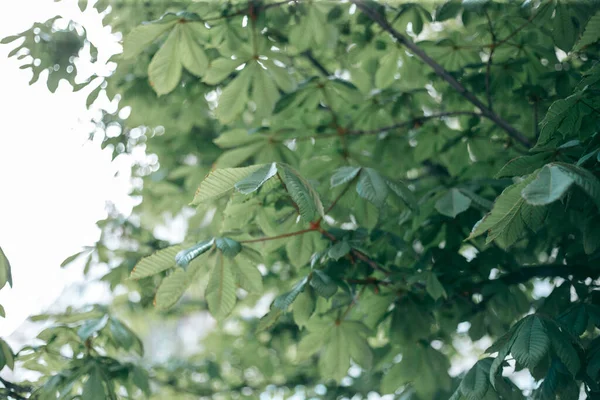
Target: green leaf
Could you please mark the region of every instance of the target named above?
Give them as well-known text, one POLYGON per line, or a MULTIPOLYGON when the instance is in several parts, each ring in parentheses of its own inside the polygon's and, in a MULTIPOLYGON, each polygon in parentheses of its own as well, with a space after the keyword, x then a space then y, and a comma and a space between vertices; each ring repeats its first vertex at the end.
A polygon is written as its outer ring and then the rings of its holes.
POLYGON ((289 261, 294 266, 298 268, 308 264, 315 250, 315 237, 316 233, 309 232, 304 234, 296 235, 289 239, 287 241, 285 245, 289 261))
POLYGON ((215 85, 219 83, 225 79, 235 71, 237 67, 244 63, 245 61, 237 59, 236 60, 220 58, 210 62, 209 68, 203 79, 204 82, 209 85, 215 85))
POLYGON ((286 311, 293 304, 296 299, 304 289, 307 282, 306 277, 300 281, 288 292, 282 294, 275 298, 273 302, 273 307, 281 310, 282 311, 286 311))
POLYGON ((106 325, 108 321, 108 315, 104 315, 104 316, 100 318, 87 321, 78 329, 77 333, 80 338, 85 341, 94 334, 103 329, 106 325))
POLYGON ((91 370, 88 378, 83 386, 82 398, 86 400, 105 400, 109 398, 106 394, 101 373, 98 366, 94 366, 91 370))
POLYGON ((321 349, 325 343, 327 339, 327 335, 324 334, 324 332, 310 332, 301 339, 298 345, 297 357, 301 360, 305 360, 310 358, 310 357, 321 349))
POLYGON ((14 355, 11 349, 7 343, 4 340, 0 339, 0 371, 5 365, 10 369, 14 370, 14 355))
POLYGON ((462 8, 461 2, 458 0, 451 0, 444 3, 436 9, 435 16, 435 21, 439 22, 454 18, 458 15, 462 8))
POLYGON ((578 31, 573 20, 570 7, 569 5, 559 2, 556 6, 554 19, 553 30, 552 32, 555 45, 566 52, 570 51, 576 40, 578 31))
POLYGON ((349 243, 347 241, 343 240, 338 242, 331 246, 328 252, 329 257, 330 257, 336 260, 336 261, 345 256, 351 251, 351 247, 349 243))
POLYGON ((222 319, 228 315, 233 309, 236 303, 235 282, 232 271, 226 264, 222 255, 219 253, 215 258, 215 265, 211 273, 206 290, 205 295, 210 313, 218 320, 222 319))
POLYGON ((337 325, 332 328, 323 352, 319 360, 319 370, 324 378, 330 378, 339 382, 341 379, 345 377, 350 366, 350 356, 349 347, 346 336, 341 325, 337 325))
POLYGON ((394 194, 406 204, 414 213, 418 213, 419 209, 418 203, 413 192, 403 183, 398 181, 394 181, 386 180, 387 185, 393 194, 394 194))
POLYGON ((373 355, 370 347, 367 341, 361 332, 369 329, 360 322, 356 321, 343 321, 340 325, 340 327, 348 345, 348 350, 352 359, 360 366, 367 370, 371 369, 373 360, 373 355), (362 328, 356 329, 356 324, 363 325, 362 328))
POLYGON ((575 165, 559 162, 548 165, 560 167, 562 173, 568 175, 574 182, 578 186, 595 202, 596 206, 600 209, 600 181, 592 173, 585 169, 575 165))
POLYGON ((583 244, 585 253, 589 255, 594 253, 600 246, 600 229, 597 227, 600 226, 600 215, 597 215, 588 219, 584 225, 583 234, 583 244))
POLYGON ((66 258, 60 265, 61 268, 63 268, 71 263, 80 256, 85 253, 89 253, 91 250, 87 249, 72 255, 66 258))
POLYGON ((256 157, 257 153, 260 153, 264 148, 264 143, 254 143, 249 145, 229 150, 222 153, 217 159, 214 164, 214 167, 218 169, 224 168, 235 167, 244 163, 252 157, 256 157))
POLYGON ((574 112, 577 103, 582 93, 578 92, 564 99, 560 99, 554 102, 549 108, 544 118, 540 123, 540 133, 537 145, 541 145, 550 141, 565 119, 574 112))
POLYGON ((258 133, 250 133, 244 129, 232 129, 219 135, 218 138, 214 139, 213 142, 222 148, 233 148, 239 146, 260 142, 264 142, 268 140, 268 137, 262 134, 258 133))
POLYGON ((388 194, 388 186, 385 179, 375 170, 371 168, 362 168, 360 172, 359 179, 356 188, 358 195, 376 206, 376 207, 381 208, 384 204, 388 194))
POLYGON ((190 262, 210 249, 211 249, 215 241, 214 238, 208 240, 200 242, 190 248, 179 251, 175 256, 175 260, 177 265, 183 268, 187 268, 190 262))
POLYGON ((136 27, 127 34, 123 42, 123 58, 128 59, 132 59, 138 56, 151 44, 160 36, 172 28, 176 24, 175 20, 164 23, 150 23, 142 25, 136 27))
POLYGON ((216 238, 215 243, 217 248, 221 251, 223 255, 227 257, 232 258, 239 254, 242 250, 242 245, 238 242, 232 239, 225 237, 220 238, 216 238))
POLYGON ((535 368, 540 361, 545 357, 550 347, 550 341, 543 323, 537 316, 527 316, 516 334, 517 336, 511 347, 511 353, 519 364, 529 368, 535 368))
POLYGON ((291 198, 298 207, 301 216, 305 221, 309 222, 320 216, 324 216, 324 210, 320 199, 317 193, 308 182, 293 169, 287 165, 283 164, 281 169, 283 182, 291 198))
POLYGON ((502 168, 494 177, 497 178, 520 176, 526 175, 532 173, 549 161, 551 157, 551 153, 547 152, 542 152, 531 155, 517 157, 511 160, 505 165, 502 168))
POLYGON ((283 311, 279 309, 273 309, 263 316, 260 320, 256 328, 256 332, 261 332, 269 329, 275 325, 283 313, 283 311))
POLYGON ((132 331, 118 320, 114 318, 110 318, 109 329, 111 334, 113 338, 123 349, 127 350, 131 348, 134 344, 136 342, 136 338, 132 331))
POLYGON ((5 318, 6 316, 4 308, 1 304, 0 306, 0 317, 5 318))
POLYGON ((253 173, 262 167, 262 165, 253 165, 253 166, 238 168, 230 168, 218 169, 211 172, 207 176, 202 182, 197 190, 191 205, 197 205, 213 201, 229 194, 233 191, 235 184, 253 173))
POLYGON ((384 89, 389 86, 393 83, 395 79, 395 75, 398 70, 398 54, 394 48, 380 59, 379 66, 375 74, 375 86, 380 89, 384 89))
POLYGON ((267 117, 271 115, 280 95, 278 88, 271 75, 256 62, 252 64, 253 71, 252 98, 256 105, 257 109, 257 114, 262 117, 267 117))
POLYGON ((180 30, 179 46, 178 51, 181 56, 181 64, 190 72, 197 76, 201 76, 205 74, 209 63, 208 59, 203 49, 195 38, 197 35, 197 27, 203 27, 202 23, 194 22, 187 22, 179 25, 178 26, 180 30))
POLYGON ((12 279, 11 266, 4 252, 0 246, 0 290, 8 283, 11 288, 12 286, 12 279))
POLYGON ((474 400, 483 399, 490 386, 488 377, 490 368, 492 361, 490 357, 477 362, 464 377, 458 389, 467 400, 474 400))
POLYGON ((218 105, 214 113, 221 123, 226 124, 230 123, 241 114, 246 107, 248 100, 248 92, 251 82, 252 76, 248 68, 244 68, 223 90, 218 100, 218 105))
POLYGON ((181 245, 176 245, 158 251, 151 255, 140 260, 133 269, 130 275, 131 279, 139 279, 154 275, 175 266, 177 256, 182 249, 181 245))
POLYGON ((576 350, 573 346, 569 335, 561 332, 557 325, 551 320, 544 324, 551 342, 551 347, 553 351, 567 368, 567 369, 574 378, 581 368, 581 362, 578 354, 576 350))
POLYGON ((331 297, 337 292, 338 288, 337 284, 326 274, 320 270, 314 270, 312 273, 312 277, 310 281, 310 285, 314 288, 316 293, 321 296, 327 299, 331 297))
POLYGON ((337 169, 331 177, 330 182, 332 188, 343 184, 351 181, 357 176, 361 169, 360 167, 344 166, 337 169))
POLYGON ((181 79, 181 55, 178 49, 178 44, 180 36, 180 30, 178 25, 171 32, 163 45, 157 52, 152 59, 148 67, 148 75, 151 85, 156 93, 160 96, 171 92, 179 83, 181 79))
POLYGON ((589 19, 587 23, 583 34, 573 49, 573 51, 578 51, 587 46, 600 40, 600 12, 598 12, 589 19))
POLYGON ((143 369, 137 366, 133 366, 130 372, 130 378, 133 384, 139 388, 146 396, 150 396, 151 392, 148 373, 143 369))
POLYGON ((266 164, 262 166, 254 172, 235 184, 235 189, 244 194, 248 194, 253 192, 257 190, 266 182, 271 178, 275 176, 278 172, 276 163, 272 163, 270 164, 266 164))
POLYGON ((526 225, 521 215, 522 207, 523 209, 525 201, 521 196, 521 191, 525 187, 536 177, 532 175, 522 181, 510 186, 506 188, 496 200, 493 209, 484 218, 475 225, 468 240, 487 232, 488 233, 487 242, 488 243, 495 239, 500 239, 505 247, 509 246, 521 237, 526 225))
POLYGON ((191 283, 189 276, 184 269, 177 267, 170 275, 163 279, 156 293, 154 303, 157 308, 164 310, 168 309, 174 306, 188 288, 191 283))
POLYGON ((426 285, 426 289, 429 294, 434 300, 438 300, 441 297, 447 298, 447 294, 443 286, 440 282, 437 277, 434 273, 430 271, 427 275, 426 285))
POLYGON ((471 199, 466 196, 462 194, 460 190, 453 188, 445 193, 435 204, 436 210, 442 214, 448 216, 455 219, 457 215, 465 211, 470 207, 471 203, 471 199))
POLYGON ((259 293, 263 291, 262 276, 259 270, 249 261, 241 253, 238 257, 232 259, 228 259, 227 262, 233 273, 235 282, 242 288, 247 291, 253 293, 259 293))
POLYGON ((533 181, 521 191, 523 197, 529 204, 536 205, 544 205, 549 204, 563 197, 566 192, 575 181, 558 166, 552 165, 546 165, 541 170, 533 181))
POLYGON ((298 295, 296 299, 293 303, 293 318, 295 323, 301 328, 306 325, 307 322, 315 310, 317 297, 315 296, 314 289, 310 286, 303 285, 304 290, 298 295))

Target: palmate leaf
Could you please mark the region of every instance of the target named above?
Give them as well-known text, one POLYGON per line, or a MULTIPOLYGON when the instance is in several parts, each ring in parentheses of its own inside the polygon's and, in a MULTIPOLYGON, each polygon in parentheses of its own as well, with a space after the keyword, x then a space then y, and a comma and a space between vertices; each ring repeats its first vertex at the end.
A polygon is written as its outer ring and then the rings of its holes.
POLYGON ((226 260, 232 271, 236 284, 246 291, 253 293, 259 293, 263 290, 262 277, 260 272, 253 263, 244 256, 243 250, 242 252, 238 257, 226 260))
POLYGON ((376 207, 381 208, 384 204, 388 194, 388 186, 385 179, 375 170, 371 168, 362 168, 360 172, 356 190, 359 196, 374 204, 376 207))
POLYGON ((183 250, 181 245, 176 245, 160 250, 149 256, 141 259, 133 269, 130 275, 131 279, 139 279, 154 275, 170 268, 174 267, 176 263, 177 255, 183 250))
POLYGON ((542 321, 537 316, 530 316, 525 318, 517 333, 517 337, 511 347, 511 353, 519 364, 529 368, 534 368, 542 359, 547 353, 550 347, 550 341, 545 327, 542 321))
POLYGON ((501 169, 495 176, 497 178, 520 176, 526 175, 534 172, 544 165, 548 161, 552 158, 552 152, 541 152, 533 155, 529 155, 517 157, 511 160, 505 165, 501 169))
POLYGON ((235 282, 233 272, 230 266, 226 264, 224 257, 221 253, 217 253, 214 259, 214 266, 211 272, 205 295, 210 313, 218 320, 222 319, 231 313, 236 303, 235 282))
POLYGON ((504 190, 494 203, 494 206, 491 212, 475 225, 468 239, 474 238, 487 232, 487 244, 497 238, 502 244, 506 248, 522 237, 527 227, 533 230, 537 229, 545 217, 547 210, 543 207, 538 207, 527 205, 521 195, 521 191, 537 176, 533 174, 522 181, 510 186, 504 190))
POLYGON ((178 20, 173 14, 153 23, 144 24, 136 27, 125 36, 123 43, 123 52, 122 56, 126 59, 131 59, 136 57, 143 52, 146 48, 174 26, 178 20))
POLYGON ((293 304, 296 299, 304 289, 305 286, 309 279, 305 278, 297 283, 291 290, 278 296, 273 302, 273 307, 274 307, 280 310, 285 311, 293 304))
POLYGON ((174 306, 184 293, 192 282, 191 282, 188 274, 183 268, 176 268, 170 275, 163 279, 163 280, 157 291, 155 298, 154 303, 157 308, 166 310, 174 306))
POLYGON ((476 400, 483 399, 490 386, 489 379, 489 372, 493 359, 491 358, 486 358, 479 361, 470 369, 461 382, 458 391, 460 391, 465 398, 469 400, 476 400))
POLYGON ((317 298, 314 289, 310 286, 304 285, 304 290, 301 292, 293 303, 293 318, 295 323, 301 328, 306 325, 307 322, 315 310, 317 298))
POLYGON ((242 194, 248 194, 253 192, 257 190, 268 180, 276 175, 278 170, 276 162, 270 164, 266 164, 262 166, 254 172, 235 184, 235 188, 242 194))
POLYGON ((298 207, 301 217, 308 222, 313 220, 320 216, 324 216, 324 209, 318 194, 312 186, 296 171, 286 164, 279 164, 282 179, 291 198, 298 207))
POLYGON ((181 79, 181 54, 178 49, 181 33, 178 24, 170 33, 167 39, 163 45, 154 56, 148 67, 148 76, 152 87, 159 96, 169 93, 178 85, 181 79))
POLYGON ((248 68, 244 68, 223 90, 219 99, 215 114, 221 123, 227 124, 233 121, 246 107, 248 100, 248 91, 252 81, 252 77, 251 72, 248 68))
POLYGON ((344 166, 337 169, 331 177, 330 184, 332 188, 343 184, 351 181, 358 175, 361 170, 361 167, 344 166))
POLYGON ((213 201, 229 194, 234 190, 235 184, 253 173, 262 167, 262 165, 254 165, 249 167, 217 169, 211 172, 207 176, 202 182, 197 190, 191 205, 197 205, 208 202, 213 201))
POLYGON ((201 23, 193 22, 187 22, 177 25, 181 32, 180 33, 179 48, 178 50, 181 55, 180 61, 183 66, 194 75, 199 76, 204 75, 208 67, 208 59, 203 49, 196 39, 199 29, 203 29, 204 27, 201 23))

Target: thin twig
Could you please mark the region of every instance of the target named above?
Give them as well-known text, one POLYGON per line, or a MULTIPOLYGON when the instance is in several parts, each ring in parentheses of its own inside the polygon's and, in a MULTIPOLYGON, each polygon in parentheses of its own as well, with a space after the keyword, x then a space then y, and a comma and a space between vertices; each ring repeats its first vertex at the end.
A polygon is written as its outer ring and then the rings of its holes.
POLYGON ((492 45, 493 45, 490 49, 489 56, 486 65, 486 75, 485 79, 486 89, 486 95, 488 103, 488 107, 491 111, 493 108, 492 104, 491 87, 491 69, 494 52, 496 48, 496 41, 497 41, 493 26, 491 19, 487 10, 486 9, 485 14, 489 28, 492 39, 492 45))
POLYGON ((351 0, 362 12, 383 28, 395 38, 399 43, 403 45, 426 64, 432 68, 436 74, 444 80, 467 100, 480 109, 482 115, 494 122, 512 138, 528 148, 532 147, 531 141, 523 134, 498 115, 491 110, 472 93, 468 90, 437 62, 426 54, 422 49, 409 39, 392 27, 384 17, 364 2, 359 0, 351 0))
POLYGON ((316 230, 312 228, 308 228, 301 230, 297 231, 269 237, 258 238, 254 239, 242 240, 238 242, 241 243, 252 243, 263 242, 267 241, 276 240, 289 237, 296 236, 310 232, 314 232, 316 230))
POLYGON ((329 77, 331 75, 325 67, 315 58, 314 57, 311 50, 308 50, 302 53, 309 61, 310 61, 312 65, 322 73, 325 77, 329 77))

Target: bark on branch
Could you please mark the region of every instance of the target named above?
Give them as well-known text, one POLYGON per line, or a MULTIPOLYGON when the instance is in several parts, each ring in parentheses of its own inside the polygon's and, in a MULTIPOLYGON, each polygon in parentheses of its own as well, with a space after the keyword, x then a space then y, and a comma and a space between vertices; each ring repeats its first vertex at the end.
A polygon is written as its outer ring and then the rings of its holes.
POLYGON ((373 9, 361 0, 351 0, 359 9, 393 37, 401 44, 403 45, 426 64, 432 68, 436 74, 447 82, 453 88, 467 100, 480 109, 482 115, 489 119, 502 129, 512 138, 528 148, 532 148, 532 143, 527 137, 490 109, 472 93, 469 91, 446 70, 432 58, 427 55, 424 51, 408 38, 396 30, 387 22, 386 18, 373 9))

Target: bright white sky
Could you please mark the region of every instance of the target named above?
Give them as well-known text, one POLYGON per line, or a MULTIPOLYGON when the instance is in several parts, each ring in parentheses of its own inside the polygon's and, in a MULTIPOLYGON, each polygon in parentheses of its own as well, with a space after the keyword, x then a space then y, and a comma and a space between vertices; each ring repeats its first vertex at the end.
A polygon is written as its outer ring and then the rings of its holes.
MULTIPOLYGON (((12 265, 14 288, 6 287, 0 291, 0 302, 6 309, 7 319, 0 319, 0 336, 10 335, 28 316, 42 311, 56 299, 67 284, 83 279, 77 268, 64 270, 58 266, 66 257, 81 250, 81 246, 94 244, 100 234, 94 222, 105 217, 105 201, 110 200, 126 207, 130 202, 127 197, 128 186, 127 161, 112 162, 109 151, 101 151, 99 144, 88 141, 90 115, 84 106, 89 89, 73 94, 69 85, 63 82, 55 94, 49 93, 43 76, 34 86, 27 85, 32 73, 27 70, 20 70, 15 59, 6 60, 12 45, 0 45, 0 109, 2 114, 0 140, 0 244, 12 265), (125 173, 114 176, 118 169, 125 173)), ((74 16, 89 25, 88 34, 97 44, 114 50, 114 40, 106 30, 101 30, 99 14, 89 8, 82 17, 75 0, 65 0, 58 4, 50 0, 16 0, 0 2, 0 38, 29 28, 34 21, 43 21, 57 14, 74 16)))

